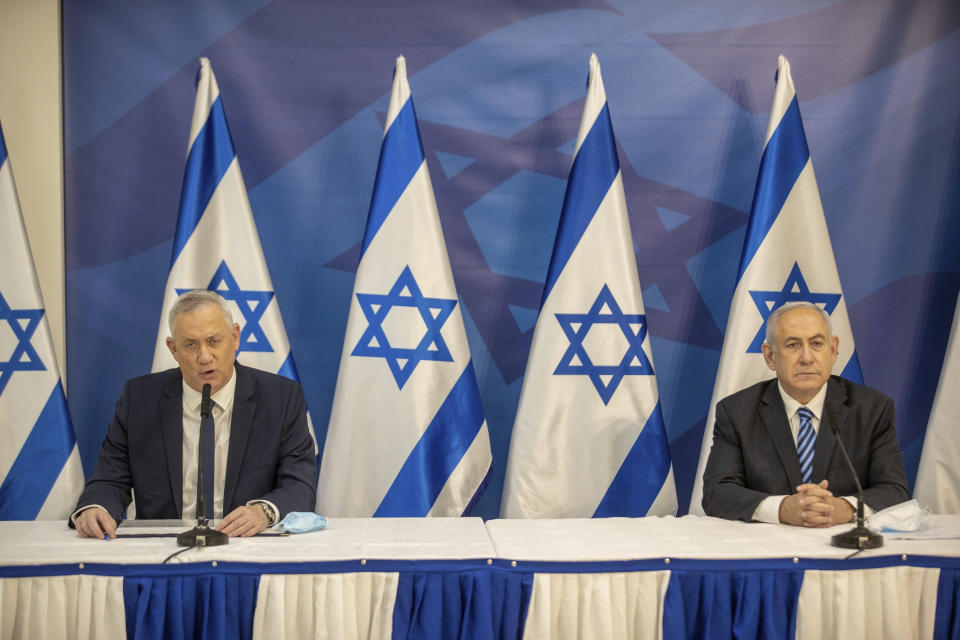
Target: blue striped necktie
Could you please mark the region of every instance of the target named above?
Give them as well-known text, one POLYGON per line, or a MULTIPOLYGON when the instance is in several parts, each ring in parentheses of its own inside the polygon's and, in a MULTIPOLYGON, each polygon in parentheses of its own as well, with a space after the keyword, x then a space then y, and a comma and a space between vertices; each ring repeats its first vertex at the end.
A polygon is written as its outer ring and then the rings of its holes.
POLYGON ((798 433, 797 450, 800 464, 802 481, 804 483, 810 483, 812 480, 812 465, 813 461, 816 436, 812 423, 813 412, 805 406, 798 408, 797 413, 800 420, 798 433))

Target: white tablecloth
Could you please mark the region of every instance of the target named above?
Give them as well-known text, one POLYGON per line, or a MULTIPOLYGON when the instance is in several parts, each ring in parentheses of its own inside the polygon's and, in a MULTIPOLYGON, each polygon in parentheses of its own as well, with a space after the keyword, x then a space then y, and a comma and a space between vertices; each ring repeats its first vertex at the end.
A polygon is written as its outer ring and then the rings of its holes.
MULTIPOLYGON (((682 565, 688 572, 692 565, 682 560, 743 560, 743 571, 764 570, 763 560, 785 559, 802 567, 811 560, 837 560, 828 570, 804 570, 796 610, 796 637, 813 639, 835 637, 873 639, 929 638, 933 636, 939 569, 906 565, 912 556, 960 557, 960 516, 934 516, 929 520, 957 538, 930 540, 887 540, 882 548, 856 553, 856 560, 844 561, 853 552, 830 545, 831 536, 849 529, 850 525, 819 529, 730 521, 707 517, 672 517, 548 520, 497 520, 486 523, 498 557, 507 558, 519 568, 535 563, 534 587, 526 619, 525 637, 662 637, 667 591, 672 572, 682 565), (640 571, 601 563, 653 559, 662 568, 640 571), (894 556, 904 564, 856 570, 860 562, 894 556), (558 570, 538 563, 562 563, 558 570)), ((704 573, 712 570, 706 562, 695 569, 704 573)))
MULTIPOLYGON (((175 538, 122 537, 112 541, 81 539, 61 522, 0 522, 0 637, 121 638, 165 612, 173 621, 160 620, 162 634, 174 635, 181 616, 192 625, 191 614, 169 610, 192 596, 178 579, 202 585, 208 605, 227 592, 245 594, 245 615, 227 615, 219 624, 225 638, 239 625, 255 638, 327 637, 540 637, 557 638, 698 636, 711 631, 727 635, 735 625, 740 636, 794 633, 797 638, 930 638, 941 611, 957 619, 960 606, 938 594, 941 571, 950 571, 951 585, 960 582, 960 539, 886 540, 885 546, 844 560, 852 552, 830 546, 830 537, 849 526, 820 530, 689 517, 678 518, 565 520, 393 519, 331 519, 328 530, 300 535, 231 540, 227 546, 189 550, 160 565, 177 548, 175 538)), ((932 518, 946 533, 960 535, 960 516, 932 518)), ((128 532, 137 536, 147 530, 132 527, 128 532)))
MULTIPOLYGON (((487 529, 498 557, 521 561, 607 561, 664 558, 748 559, 791 558, 841 559, 851 554, 851 550, 832 547, 830 541, 832 535, 849 530, 852 525, 840 525, 827 529, 816 529, 759 523, 746 523, 709 517, 684 516, 680 518, 668 517, 547 520, 494 520, 487 522, 487 529)), ((931 521, 950 526, 958 537, 954 539, 922 540, 897 540, 886 538, 884 547, 859 553, 860 558, 904 554, 960 557, 960 516, 931 516, 931 521)))
MULTIPOLYGON (((367 561, 490 559, 495 554, 481 518, 392 519, 331 519, 327 530, 281 537, 232 538, 228 545, 187 550, 171 559, 170 564, 207 566, 213 572, 220 563, 266 563, 260 576, 253 625, 254 637, 389 637, 398 578, 396 571, 327 571, 314 565, 298 570, 289 563, 335 563, 341 561, 360 561, 355 568, 363 568, 367 561), (270 569, 284 568, 282 573, 270 573, 270 569)), ((80 538, 62 522, 0 522, 0 566, 30 568, 46 565, 74 565, 56 575, 0 578, 0 638, 125 638, 126 624, 121 577, 103 574, 98 565, 144 565, 147 573, 178 549, 173 537, 123 537, 180 531, 179 527, 121 528, 117 539, 109 541, 80 538)))
MULTIPOLYGON (((172 559, 176 563, 223 561, 248 562, 317 562, 360 559, 452 559, 493 557, 494 551, 481 518, 393 518, 387 519, 339 518, 330 520, 328 528, 317 532, 274 537, 232 538, 226 546, 190 549, 172 559)), ((104 563, 137 564, 158 563, 179 548, 174 537, 145 538, 135 537, 125 538, 123 534, 174 533, 181 530, 176 527, 152 528, 121 527, 118 539, 107 541, 81 538, 62 522, 0 522, 0 566, 71 563, 104 563)))

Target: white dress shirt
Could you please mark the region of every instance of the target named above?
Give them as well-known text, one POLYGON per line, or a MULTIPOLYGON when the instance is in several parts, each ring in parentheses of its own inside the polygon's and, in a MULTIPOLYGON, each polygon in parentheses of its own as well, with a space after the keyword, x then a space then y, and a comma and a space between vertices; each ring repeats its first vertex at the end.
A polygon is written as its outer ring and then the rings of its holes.
MULTIPOLYGON (((214 504, 212 510, 208 507, 207 519, 221 519, 225 516, 223 503, 224 499, 225 480, 236 385, 236 372, 220 390, 211 395, 211 415, 214 421, 215 432, 214 485, 214 504)), ((197 497, 197 478, 201 393, 193 389, 184 381, 183 386, 183 434, 182 451, 183 459, 182 518, 186 520, 196 519, 197 497)), ((265 505, 270 526, 277 523, 277 508, 272 502, 265 500, 250 500, 247 505, 260 504, 265 505)))
MULTIPOLYGON (((197 482, 201 392, 195 390, 183 381, 182 416, 183 427, 182 452, 183 483, 182 488, 182 519, 191 520, 197 518, 197 482)), ((214 480, 214 504, 207 506, 207 518, 212 520, 223 518, 223 499, 233 406, 236 383, 236 375, 232 375, 229 381, 219 390, 211 396, 211 416, 214 420, 215 434, 214 467, 212 471, 214 480)))

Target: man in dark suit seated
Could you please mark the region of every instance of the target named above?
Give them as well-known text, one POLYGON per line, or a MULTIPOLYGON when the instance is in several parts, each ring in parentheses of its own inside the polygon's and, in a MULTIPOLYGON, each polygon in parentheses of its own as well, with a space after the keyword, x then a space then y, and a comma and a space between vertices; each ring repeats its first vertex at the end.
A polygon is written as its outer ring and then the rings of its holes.
POLYGON ((183 293, 172 306, 168 317, 171 335, 165 342, 180 367, 127 380, 100 451, 97 468, 87 483, 70 520, 81 537, 112 538, 133 491, 138 519, 194 519, 197 512, 197 476, 202 385, 211 384, 213 429, 207 440, 214 450, 213 468, 206 467, 206 517, 223 518, 216 528, 231 536, 254 536, 293 511, 312 511, 315 504, 316 468, 314 446, 308 430, 302 386, 282 376, 246 367, 234 362, 240 342, 240 326, 233 322, 229 305, 215 292, 200 290, 183 293))
POLYGON ((792 303, 776 309, 767 320, 763 357, 777 377, 732 394, 717 404, 713 442, 704 474, 703 508, 706 514, 731 519, 823 527, 854 520, 857 489, 836 440, 831 421, 839 423, 839 432, 864 489, 865 510, 868 514, 909 499, 902 459, 894 426, 894 402, 884 394, 830 374, 838 355, 839 339, 832 332, 828 313, 811 303, 792 303))

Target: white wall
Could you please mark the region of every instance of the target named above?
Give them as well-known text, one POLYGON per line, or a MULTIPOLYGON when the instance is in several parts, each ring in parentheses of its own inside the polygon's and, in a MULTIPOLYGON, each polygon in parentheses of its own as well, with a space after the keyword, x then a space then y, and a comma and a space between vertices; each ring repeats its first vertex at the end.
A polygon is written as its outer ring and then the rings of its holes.
POLYGON ((65 330, 64 297, 62 115, 60 1, 56 0, 1 0, 0 5, 0 120, 13 170, 60 368, 65 374, 65 330))

